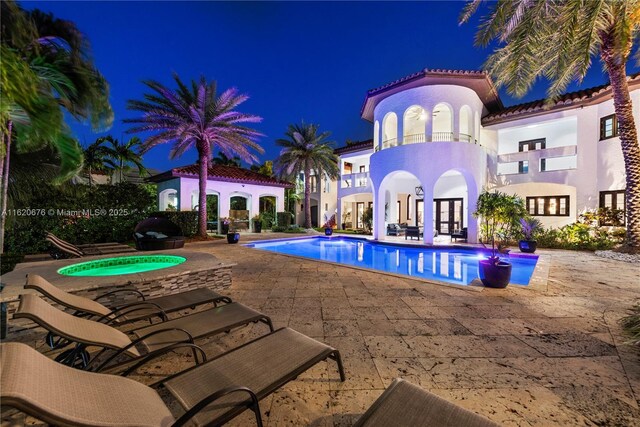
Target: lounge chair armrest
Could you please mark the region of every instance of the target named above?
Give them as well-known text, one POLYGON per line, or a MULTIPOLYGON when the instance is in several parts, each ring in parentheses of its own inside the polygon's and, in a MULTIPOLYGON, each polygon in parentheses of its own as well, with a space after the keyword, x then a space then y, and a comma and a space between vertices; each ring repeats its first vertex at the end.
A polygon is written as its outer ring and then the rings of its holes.
POLYGON ((115 324, 120 318, 139 310, 143 310, 151 308, 156 310, 151 316, 156 315, 164 321, 168 320, 168 316, 160 306, 151 302, 136 302, 127 304, 115 309, 109 313, 99 318, 97 321, 107 324, 115 324))
POLYGON ((141 297, 143 301, 145 301, 145 297, 141 292, 136 289, 132 288, 128 288, 124 289, 118 289, 101 295, 95 298, 94 301, 97 301, 103 298, 121 293, 134 293, 141 297))
MULTIPOLYGON (((106 368, 111 361, 123 354, 129 349, 134 347, 141 342, 146 339, 152 336, 172 331, 176 331, 183 332, 187 336, 187 340, 178 340, 173 343, 168 345, 172 345, 178 343, 189 343, 193 344, 194 340, 192 336, 186 330, 178 328, 168 328, 153 331, 135 340, 126 346, 118 350, 97 367, 98 368, 93 369, 94 372, 99 372, 106 368)), ((89 363, 85 369, 90 370, 91 363, 89 363)), ((92 362, 96 360, 94 358, 92 362)))
POLYGON ((120 375, 125 377, 134 372, 140 367, 169 352, 181 348, 191 348, 192 352, 193 352, 195 365, 198 365, 207 361, 207 356, 203 349, 195 344, 184 342, 178 342, 180 343, 175 343, 161 349, 151 352, 139 361, 128 368, 120 375), (200 356, 200 361, 198 358, 198 353, 200 356))
POLYGON ((218 391, 208 396, 200 401, 179 418, 171 427, 180 427, 184 425, 199 412, 214 401, 229 394, 236 392, 243 392, 248 393, 251 399, 251 403, 250 406, 256 417, 256 422, 258 427, 262 427, 263 425, 260 413, 258 398, 253 391, 246 387, 229 387, 218 391))

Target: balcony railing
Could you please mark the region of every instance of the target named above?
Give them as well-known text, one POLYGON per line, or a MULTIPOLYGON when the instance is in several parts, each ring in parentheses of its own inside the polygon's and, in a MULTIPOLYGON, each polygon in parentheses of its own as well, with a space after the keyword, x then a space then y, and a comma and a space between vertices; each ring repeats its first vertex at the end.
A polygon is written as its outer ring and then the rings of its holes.
POLYGON ((378 152, 381 149, 385 149, 401 145, 406 145, 410 144, 434 142, 464 142, 477 144, 477 140, 470 135, 462 133, 456 134, 453 132, 435 132, 430 135, 423 133, 404 135, 402 139, 395 138, 384 140, 381 146, 374 146, 374 152, 378 152))
POLYGON ((369 182, 369 172, 359 172, 361 173, 345 174, 341 175, 341 188, 364 188, 368 186, 369 182))

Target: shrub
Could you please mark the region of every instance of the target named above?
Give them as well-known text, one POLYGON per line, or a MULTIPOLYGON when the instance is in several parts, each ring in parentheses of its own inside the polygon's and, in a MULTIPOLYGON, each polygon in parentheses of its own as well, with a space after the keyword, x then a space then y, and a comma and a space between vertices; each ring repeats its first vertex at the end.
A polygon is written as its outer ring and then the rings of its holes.
POLYGON ((260 218, 262 223, 262 228, 265 229, 271 229, 275 224, 275 220, 276 218, 273 212, 263 212, 260 214, 260 218))
POLYGON ((630 339, 629 343, 633 345, 640 346, 640 303, 636 303, 630 310, 629 308, 629 314, 620 320, 624 332, 630 339))
POLYGON ((100 185, 91 187, 84 185, 73 185, 73 191, 44 183, 32 192, 26 206, 15 206, 14 209, 27 208, 44 211, 43 215, 8 217, 6 232, 5 251, 14 254, 30 254, 48 251, 49 243, 44 240, 46 231, 50 231, 61 238, 77 244, 117 241, 131 241, 135 225, 147 216, 156 205, 155 186, 139 185, 124 182, 114 185, 100 185))
POLYGON ((277 212, 276 216, 277 222, 277 226, 282 227, 288 227, 292 222, 292 214, 289 212, 277 212))

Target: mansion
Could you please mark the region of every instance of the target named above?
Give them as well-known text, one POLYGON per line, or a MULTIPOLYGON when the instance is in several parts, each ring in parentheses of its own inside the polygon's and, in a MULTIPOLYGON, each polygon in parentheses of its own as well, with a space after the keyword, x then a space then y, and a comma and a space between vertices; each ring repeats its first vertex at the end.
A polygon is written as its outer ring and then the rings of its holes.
MULTIPOLYGON (((546 226, 558 227, 575 222, 581 212, 602 207, 624 209, 625 172, 610 87, 605 85, 562 95, 551 107, 541 100, 504 108, 490 77, 485 72, 426 69, 367 92, 360 116, 374 126, 371 140, 350 144, 335 151, 339 158, 340 178, 335 182, 319 176, 312 176, 312 217, 314 225, 321 226, 333 216, 339 228, 363 228, 362 216, 368 206, 373 208, 373 233, 375 239, 385 240, 387 224, 401 223, 424 228, 424 242, 432 244, 434 235, 446 235, 463 228, 467 229, 469 242, 477 242, 478 222, 473 216, 478 196, 484 187, 522 196, 530 213, 546 226)), ((640 76, 634 75, 628 81, 637 123, 640 101, 640 76)))

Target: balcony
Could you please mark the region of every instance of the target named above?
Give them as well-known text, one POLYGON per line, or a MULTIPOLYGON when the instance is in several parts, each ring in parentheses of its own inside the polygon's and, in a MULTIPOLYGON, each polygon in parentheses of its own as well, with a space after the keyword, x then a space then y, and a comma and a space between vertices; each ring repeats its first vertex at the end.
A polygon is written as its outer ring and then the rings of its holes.
POLYGON ((404 145, 420 143, 437 142, 464 142, 477 144, 477 140, 470 135, 462 133, 458 134, 451 132, 435 132, 429 135, 424 133, 406 135, 401 139, 395 138, 384 140, 381 147, 376 145, 374 148, 374 152, 378 152, 382 149, 392 148, 400 145, 404 145))
POLYGON ((557 147, 504 154, 498 156, 498 175, 512 175, 545 172, 549 172, 576 169, 577 145, 567 146, 557 147))

